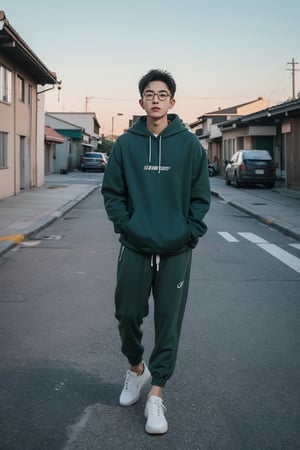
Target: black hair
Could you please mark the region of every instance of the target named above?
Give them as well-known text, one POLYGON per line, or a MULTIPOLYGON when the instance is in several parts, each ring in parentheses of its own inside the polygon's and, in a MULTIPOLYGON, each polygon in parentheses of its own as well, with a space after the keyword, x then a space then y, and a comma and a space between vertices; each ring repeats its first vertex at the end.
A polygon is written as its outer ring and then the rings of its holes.
POLYGON ((142 96, 146 87, 150 82, 155 81, 160 81, 164 82, 167 86, 169 90, 172 97, 173 98, 175 94, 176 90, 176 85, 175 81, 170 73, 164 70, 158 69, 152 69, 140 79, 138 86, 140 95, 142 96))

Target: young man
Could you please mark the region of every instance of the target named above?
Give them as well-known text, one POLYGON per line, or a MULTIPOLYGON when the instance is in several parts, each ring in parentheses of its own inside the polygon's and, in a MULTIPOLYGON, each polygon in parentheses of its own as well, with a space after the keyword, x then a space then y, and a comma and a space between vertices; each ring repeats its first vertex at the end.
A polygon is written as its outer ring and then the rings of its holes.
POLYGON ((168 426, 164 413, 165 409, 162 398, 163 388, 174 371, 181 328, 187 298, 191 263, 191 252, 207 229, 203 219, 210 206, 210 194, 207 157, 196 136, 189 132, 177 115, 167 113, 175 104, 176 83, 169 73, 161 70, 151 70, 139 81, 140 105, 146 113, 115 142, 103 179, 102 192, 108 217, 113 222, 115 232, 120 234, 121 249, 119 254, 115 298, 116 317, 118 321, 123 353, 127 358, 130 365, 120 399, 120 405, 129 406, 138 401, 141 388, 152 378, 152 383, 145 408, 146 432, 153 434, 161 434, 167 432, 168 426), (149 298, 152 292, 154 303, 155 344, 149 360, 149 370, 142 358, 143 352, 141 324, 149 311, 149 298))

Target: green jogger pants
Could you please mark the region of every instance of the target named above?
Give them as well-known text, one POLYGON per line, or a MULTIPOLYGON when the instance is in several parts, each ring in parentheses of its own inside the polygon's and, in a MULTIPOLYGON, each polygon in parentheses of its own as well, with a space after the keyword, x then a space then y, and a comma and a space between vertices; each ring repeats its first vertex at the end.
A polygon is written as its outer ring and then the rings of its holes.
POLYGON ((119 322, 119 329, 122 345, 121 349, 131 365, 136 365, 141 362, 144 349, 142 342, 142 332, 141 327, 143 320, 149 313, 149 300, 151 292, 154 300, 154 314, 155 344, 150 357, 149 366, 152 376, 152 385, 163 386, 173 373, 175 366, 180 334, 187 298, 191 265, 192 250, 173 256, 146 255, 138 253, 122 246, 119 255, 117 275, 117 283, 115 293, 115 315, 119 322))

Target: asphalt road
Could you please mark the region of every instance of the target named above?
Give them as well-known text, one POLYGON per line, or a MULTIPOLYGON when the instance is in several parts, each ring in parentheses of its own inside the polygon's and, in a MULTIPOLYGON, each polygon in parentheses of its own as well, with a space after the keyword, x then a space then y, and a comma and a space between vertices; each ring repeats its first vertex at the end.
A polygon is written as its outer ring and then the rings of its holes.
MULTIPOLYGON (((143 412, 146 390, 137 404, 125 409, 117 404, 127 365, 120 353, 120 344, 113 308, 113 296, 116 266, 119 244, 105 213, 100 192, 97 190, 74 209, 31 240, 23 243, 0 260, 0 450, 85 450, 113 449, 260 450, 295 450, 300 448, 299 297, 300 274, 292 268, 293 256, 299 257, 299 250, 291 239, 275 231, 214 198, 207 220, 209 231, 194 251, 190 290, 176 370, 165 391, 169 432, 163 436, 155 437, 145 434, 143 412), (283 250, 289 255, 283 263, 273 248, 283 250)), ((145 361, 148 359, 153 341, 152 307, 144 325, 145 361)))

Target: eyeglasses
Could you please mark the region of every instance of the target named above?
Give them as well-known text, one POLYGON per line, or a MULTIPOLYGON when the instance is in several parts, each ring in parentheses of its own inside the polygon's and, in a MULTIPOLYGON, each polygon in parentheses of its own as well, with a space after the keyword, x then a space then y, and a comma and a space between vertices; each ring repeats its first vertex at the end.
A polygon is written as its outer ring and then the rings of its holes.
POLYGON ((158 99, 161 101, 165 101, 169 96, 171 99, 171 95, 168 92, 164 91, 155 92, 153 91, 147 91, 143 93, 143 96, 145 100, 149 100, 150 101, 154 99, 155 95, 157 95, 158 99))

